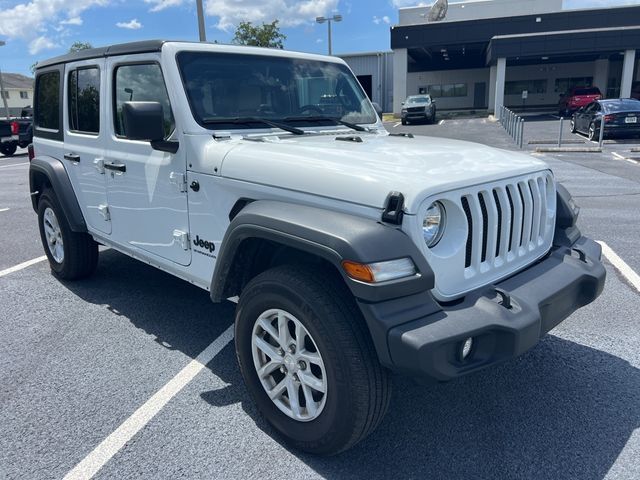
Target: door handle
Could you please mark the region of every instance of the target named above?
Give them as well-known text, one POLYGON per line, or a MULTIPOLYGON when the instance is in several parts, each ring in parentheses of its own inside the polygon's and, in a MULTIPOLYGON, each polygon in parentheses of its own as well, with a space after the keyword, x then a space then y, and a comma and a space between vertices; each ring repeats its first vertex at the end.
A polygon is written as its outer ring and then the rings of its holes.
POLYGON ((104 164, 104 168, 108 170, 118 171, 123 173, 126 172, 126 166, 125 164, 117 163, 119 164, 109 162, 104 164))
POLYGON ((78 154, 70 153, 66 153, 68 154, 64 154, 64 159, 75 162, 80 162, 80 157, 78 154))

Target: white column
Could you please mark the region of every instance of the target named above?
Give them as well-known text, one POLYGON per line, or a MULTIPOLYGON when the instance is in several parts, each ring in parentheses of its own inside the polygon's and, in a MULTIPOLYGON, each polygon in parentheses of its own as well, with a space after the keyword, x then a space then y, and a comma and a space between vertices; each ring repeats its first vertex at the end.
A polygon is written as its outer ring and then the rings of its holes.
POLYGON ((401 114, 402 102, 404 102, 407 96, 408 55, 407 49, 395 49, 393 57, 393 113, 398 116, 401 114))
POLYGON ((620 94, 620 98, 628 98, 631 96, 631 92, 635 67, 635 62, 636 50, 626 50, 624 55, 624 59, 622 75, 620 94))
POLYGON ((504 105, 504 96, 506 76, 506 58, 498 58, 497 62, 496 71, 495 92, 494 115, 499 119, 501 107, 504 105))
POLYGON ((593 86, 598 88, 606 98, 608 81, 609 71, 609 59, 599 59, 595 61, 594 76, 593 86))
POLYGON ((495 102, 496 84, 497 68, 494 64, 490 68, 489 90, 488 107, 489 113, 494 113, 495 102))

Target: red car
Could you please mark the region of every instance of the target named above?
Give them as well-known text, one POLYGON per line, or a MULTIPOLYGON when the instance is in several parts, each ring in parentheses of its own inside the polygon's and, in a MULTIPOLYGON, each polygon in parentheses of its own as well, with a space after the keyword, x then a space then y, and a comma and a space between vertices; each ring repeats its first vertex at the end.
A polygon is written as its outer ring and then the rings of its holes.
POLYGON ((595 101, 602 99, 602 95, 600 91, 597 87, 575 87, 566 94, 562 95, 559 102, 559 116, 568 116, 579 109, 586 106, 595 101))

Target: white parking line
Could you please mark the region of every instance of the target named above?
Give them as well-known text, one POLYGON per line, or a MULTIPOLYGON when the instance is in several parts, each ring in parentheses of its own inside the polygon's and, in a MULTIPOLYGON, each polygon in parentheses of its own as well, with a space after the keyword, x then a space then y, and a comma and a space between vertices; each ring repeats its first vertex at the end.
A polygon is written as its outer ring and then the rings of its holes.
POLYGON ((0 212, 5 212, 9 210, 9 208, 2 208, 1 207, 0 212))
POLYGON ((33 265, 41 262, 47 259, 46 255, 36 258, 22 263, 4 270, 0 271, 0 277, 2 277, 15 272, 26 268, 33 265))
POLYGON ((618 159, 621 160, 625 160, 625 157, 615 152, 612 152, 612 155, 618 159))
POLYGON ((24 162, 22 163, 13 164, 5 165, 1 165, 0 168, 1 169, 13 167, 20 166, 28 166, 29 164, 28 162, 24 162))
POLYGON ((399 123, 394 124, 392 128, 396 128, 401 125, 401 122, 397 122, 399 123))
POLYGON ((129 441, 175 396, 211 361, 212 361, 233 338, 234 327, 232 324, 202 352, 136 411, 67 474, 63 479, 90 479, 129 441))
POLYGON ((640 292, 640 276, 625 262, 604 242, 600 241, 599 244, 601 245, 604 255, 619 272, 640 292))

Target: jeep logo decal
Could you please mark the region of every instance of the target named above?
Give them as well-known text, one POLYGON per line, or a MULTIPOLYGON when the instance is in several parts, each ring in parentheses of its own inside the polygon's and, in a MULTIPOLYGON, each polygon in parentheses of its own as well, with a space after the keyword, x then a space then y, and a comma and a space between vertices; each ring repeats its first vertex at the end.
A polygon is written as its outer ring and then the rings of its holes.
POLYGON ((196 237, 193 241, 194 245, 208 250, 212 253, 215 249, 215 246, 213 242, 206 241, 202 239, 201 240, 197 234, 196 237))

